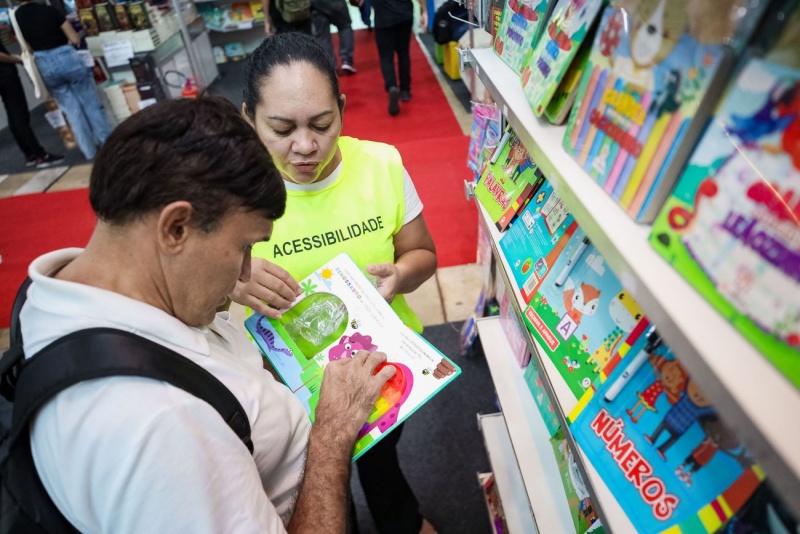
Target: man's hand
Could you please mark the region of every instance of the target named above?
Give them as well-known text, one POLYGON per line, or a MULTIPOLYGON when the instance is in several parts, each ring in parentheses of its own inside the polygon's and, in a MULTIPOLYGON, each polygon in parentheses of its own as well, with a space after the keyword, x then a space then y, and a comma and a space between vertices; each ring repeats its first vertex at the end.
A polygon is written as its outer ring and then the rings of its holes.
POLYGON ((262 258, 252 258, 251 263, 251 278, 246 282, 237 281, 234 291, 228 296, 232 301, 244 306, 249 307, 255 311, 271 318, 279 318, 284 310, 289 307, 296 298, 302 294, 302 289, 289 273, 280 267, 262 258))
POLYGON ((340 443, 351 453, 357 436, 370 414, 384 384, 395 374, 396 370, 393 366, 385 366, 375 375, 376 366, 386 361, 386 355, 381 352, 370 353, 361 349, 350 359, 346 358, 331 362, 325 367, 316 414, 315 425, 319 425, 336 435, 340 443))
POLYGON ((275 29, 271 19, 265 12, 264 26, 265 36, 269 37, 275 34, 275 29))
POLYGON ((419 22, 419 32, 424 34, 427 30, 428 22, 427 16, 427 12, 422 12, 420 13, 419 22))
POLYGON ((15 63, 19 64, 23 64, 23 60, 21 56, 13 54, 11 55, 15 63))
POLYGON ((389 304, 392 302, 402 281, 402 273, 395 263, 393 263, 370 264, 366 268, 367 273, 377 278, 377 288, 379 292, 389 304))

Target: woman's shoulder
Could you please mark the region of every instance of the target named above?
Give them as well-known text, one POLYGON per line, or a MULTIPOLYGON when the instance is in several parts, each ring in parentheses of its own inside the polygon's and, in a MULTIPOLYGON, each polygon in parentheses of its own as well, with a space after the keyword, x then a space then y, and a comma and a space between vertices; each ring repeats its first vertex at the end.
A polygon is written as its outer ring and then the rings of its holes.
POLYGON ((339 146, 345 155, 359 155, 393 161, 402 162, 399 152, 394 146, 385 143, 358 139, 352 137, 342 136, 339 140, 339 146))

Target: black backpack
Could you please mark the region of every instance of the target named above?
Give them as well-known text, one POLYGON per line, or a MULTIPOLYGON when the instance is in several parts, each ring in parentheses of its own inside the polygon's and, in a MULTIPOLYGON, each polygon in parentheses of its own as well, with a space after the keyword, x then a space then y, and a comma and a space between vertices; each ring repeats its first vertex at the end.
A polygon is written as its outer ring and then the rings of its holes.
POLYGON ((59 511, 46 491, 35 468, 30 447, 29 424, 40 407, 60 391, 85 380, 111 376, 139 376, 165 381, 204 400, 214 407, 252 453, 253 447, 250 437, 250 425, 244 410, 233 394, 212 374, 183 356, 156 343, 131 333, 111 328, 95 328, 78 331, 58 339, 28 360, 24 358, 18 314, 25 300, 30 280, 26 280, 17 294, 12 312, 10 335, 11 347, 0 360, 0 392, 3 412, 13 412, 10 428, 5 428, 0 449, 0 533, 57 533, 77 531, 59 511))
POLYGON ((432 32, 434 40, 437 44, 445 45, 452 41, 458 41, 468 29, 467 23, 463 22, 469 15, 467 8, 459 3, 455 0, 447 0, 437 9, 434 15, 432 32), (457 17, 460 21, 452 17, 457 17))

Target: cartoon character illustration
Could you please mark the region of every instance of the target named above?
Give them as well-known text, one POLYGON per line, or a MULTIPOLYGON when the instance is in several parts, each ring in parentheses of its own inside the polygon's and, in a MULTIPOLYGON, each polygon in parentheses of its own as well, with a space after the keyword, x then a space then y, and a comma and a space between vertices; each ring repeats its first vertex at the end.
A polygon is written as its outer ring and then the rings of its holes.
POLYGON ((800 84, 776 83, 770 90, 763 106, 752 115, 748 117, 735 114, 731 114, 730 119, 732 124, 727 130, 732 134, 738 137, 745 145, 752 146, 760 139, 775 132, 786 130, 791 123, 798 120, 798 112, 800 112, 800 84))
POLYGON ((679 95, 681 84, 681 75, 680 70, 668 70, 664 75, 664 85, 656 94, 649 111, 650 113, 655 112, 657 120, 665 113, 674 113, 680 108, 681 102, 679 95))
POLYGON ((594 363, 594 372, 599 372, 611 359, 617 350, 620 342, 630 333, 643 317, 643 313, 633 298, 623 289, 611 301, 609 307, 609 313, 615 324, 615 328, 609 334, 604 341, 587 360, 587 363, 594 363))
POLYGON ((592 169, 600 175, 604 175, 606 171, 606 163, 608 159, 610 152, 611 146, 608 144, 604 144, 601 149, 597 156, 593 160, 592 165, 592 169))
POLYGON ((356 438, 360 439, 375 429, 379 429, 383 434, 397 422, 400 409, 409 396, 413 387, 414 379, 411 371, 406 365, 396 362, 385 362, 378 365, 375 372, 379 372, 384 366, 393 366, 396 370, 395 375, 385 383, 370 415, 356 438))
POLYGON ((585 521, 588 526, 594 525, 599 519, 599 516, 594 508, 591 498, 588 497, 581 500, 578 507, 579 512, 583 517, 585 521))
POLYGON ((726 453, 737 461, 744 470, 753 465, 754 461, 744 448, 736 435, 718 419, 718 415, 714 415, 699 419, 698 421, 706 436, 700 444, 692 450, 681 465, 674 472, 688 487, 692 487, 692 475, 707 465, 719 451, 726 453))
POLYGON ((527 150, 524 147, 518 137, 514 136, 509 143, 511 148, 503 165, 503 170, 507 175, 511 170, 510 179, 514 184, 524 170, 535 167, 532 161, 528 156, 527 150))
POLYGON ((510 0, 508 5, 512 11, 520 15, 529 22, 537 22, 539 19, 539 15, 535 9, 544 0, 510 0))
POLYGON ((694 380, 690 378, 687 384, 685 393, 669 410, 662 421, 651 435, 644 435, 644 439, 650 444, 655 446, 660 436, 665 430, 669 432, 668 440, 655 448, 661 458, 666 461, 666 451, 678 441, 691 427, 695 423, 703 417, 711 416, 715 413, 708 400, 694 380))
POLYGON ((371 336, 365 336, 355 331, 351 336, 342 336, 338 343, 330 348, 328 352, 329 361, 335 361, 339 360, 343 357, 348 358, 352 358, 358 350, 366 350, 370 352, 377 350, 377 346, 372 344, 371 336))
POLYGON ((568 278, 564 286, 563 297, 564 305, 567 313, 577 325, 581 320, 584 315, 593 315, 596 311, 599 304, 600 290, 593 286, 584 282, 576 287, 572 278, 568 278))
POLYGON ((678 360, 668 360, 662 355, 655 356, 651 354, 649 361, 654 370, 656 380, 641 392, 637 392, 638 400, 635 405, 626 411, 633 423, 637 423, 646 411, 656 412, 656 400, 664 393, 670 405, 674 405, 680 398, 686 387, 689 376, 678 360))
POLYGON ((580 368, 581 367, 579 361, 575 359, 570 360, 569 356, 565 356, 562 361, 562 363, 566 365, 568 369, 569 372, 573 372, 575 370, 580 368))
POLYGON ((548 26, 548 35, 550 39, 546 46, 547 53, 554 59, 558 58, 559 51, 569 52, 572 47, 573 36, 581 30, 585 31, 587 24, 587 10, 586 6, 587 0, 573 0, 566 9, 562 18, 554 17, 548 26))
POLYGON ((450 362, 443 358, 438 363, 436 367, 432 372, 435 379, 440 380, 446 377, 451 375, 455 372, 455 368, 450 362))

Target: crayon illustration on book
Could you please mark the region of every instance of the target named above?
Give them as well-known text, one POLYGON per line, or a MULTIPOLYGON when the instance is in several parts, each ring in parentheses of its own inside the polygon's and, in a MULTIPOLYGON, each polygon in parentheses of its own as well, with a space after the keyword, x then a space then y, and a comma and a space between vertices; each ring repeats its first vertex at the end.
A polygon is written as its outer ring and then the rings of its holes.
POLYGON ((673 528, 678 532, 715 532, 739 510, 763 481, 764 474, 734 432, 722 422, 701 388, 652 329, 648 327, 648 333, 630 340, 629 356, 611 363, 579 402, 569 419, 573 436, 618 501, 625 504, 625 510, 637 532, 660 532, 673 528))
POLYGON ((301 284, 304 294, 277 320, 256 313, 245 321, 245 326, 275 371, 303 404, 313 423, 324 369, 330 362, 352 357, 360 350, 385 352, 387 359, 375 372, 386 366, 393 366, 397 372, 386 382, 372 411, 359 434, 353 454, 355 460, 459 375, 461 370, 419 335, 405 326, 389 305, 347 254, 343 252, 309 275, 301 284))

